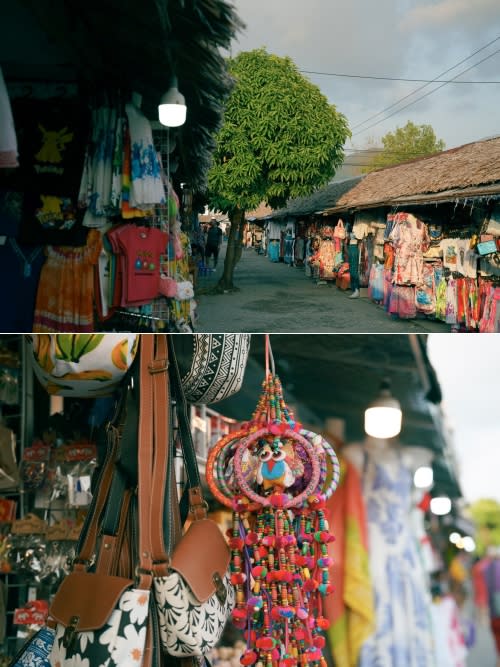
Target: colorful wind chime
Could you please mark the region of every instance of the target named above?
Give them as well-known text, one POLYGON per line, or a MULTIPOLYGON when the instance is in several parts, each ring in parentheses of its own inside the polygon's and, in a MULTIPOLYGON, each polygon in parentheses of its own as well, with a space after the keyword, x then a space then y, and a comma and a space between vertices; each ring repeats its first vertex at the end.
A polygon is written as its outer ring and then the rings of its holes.
POLYGON ((251 420, 217 442, 209 453, 206 469, 207 482, 212 493, 219 502, 233 511, 233 523, 229 538, 231 553, 231 580, 236 590, 236 604, 232 618, 233 624, 244 631, 247 647, 240 660, 241 664, 262 667, 327 667, 322 653, 325 641, 321 633, 328 628, 329 622, 322 614, 322 598, 332 592, 328 571, 333 562, 328 555, 328 543, 334 539, 329 530, 324 510, 326 501, 336 489, 340 474, 339 462, 331 445, 320 435, 305 429, 295 419, 285 402, 281 382, 276 375, 268 336, 266 336, 266 375, 261 396, 251 420))

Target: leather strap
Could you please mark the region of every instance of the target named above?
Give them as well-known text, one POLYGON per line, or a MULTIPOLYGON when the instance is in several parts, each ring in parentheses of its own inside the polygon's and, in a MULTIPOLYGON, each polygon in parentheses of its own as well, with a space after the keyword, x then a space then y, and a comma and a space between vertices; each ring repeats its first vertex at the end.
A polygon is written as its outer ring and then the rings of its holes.
POLYGON ((139 521, 138 532, 139 536, 138 545, 138 588, 147 589, 151 588, 153 562, 151 548, 150 512, 151 500, 151 483, 153 463, 153 390, 150 366, 154 361, 154 336, 143 334, 140 341, 140 398, 138 444, 138 509, 139 521))

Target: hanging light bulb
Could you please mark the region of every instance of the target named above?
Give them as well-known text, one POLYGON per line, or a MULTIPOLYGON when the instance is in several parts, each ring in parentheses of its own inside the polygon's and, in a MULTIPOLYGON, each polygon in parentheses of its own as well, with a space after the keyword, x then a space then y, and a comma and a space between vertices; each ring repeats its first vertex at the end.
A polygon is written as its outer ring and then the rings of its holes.
POLYGON ((416 488, 425 489, 430 488, 433 484, 433 471, 432 467, 428 466, 421 466, 414 472, 414 484, 416 488))
POLYGON ((381 384, 379 395, 368 407, 365 412, 365 432, 369 435, 376 438, 390 438, 399 434, 401 430, 402 420, 402 413, 399 401, 393 397, 390 391, 390 380, 386 377, 381 384))
POLYGON ((179 92, 177 79, 174 75, 172 79, 170 89, 161 97, 158 109, 160 123, 168 127, 177 127, 183 125, 186 120, 187 109, 184 96, 179 92))
POLYGON ((430 505, 431 512, 438 516, 443 516, 449 514, 451 510, 452 504, 451 499, 445 496, 440 497, 436 497, 432 498, 430 505))

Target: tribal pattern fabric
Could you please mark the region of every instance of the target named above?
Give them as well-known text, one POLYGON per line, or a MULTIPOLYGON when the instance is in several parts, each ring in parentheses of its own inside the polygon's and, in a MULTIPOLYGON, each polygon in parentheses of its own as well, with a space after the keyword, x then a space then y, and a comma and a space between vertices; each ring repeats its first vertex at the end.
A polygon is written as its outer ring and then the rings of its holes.
POLYGON ((182 382, 187 400, 193 403, 214 403, 229 397, 238 391, 241 387, 248 358, 251 338, 250 334, 218 334, 208 335, 198 334, 193 336, 194 351, 191 368, 187 374, 182 378, 182 382))

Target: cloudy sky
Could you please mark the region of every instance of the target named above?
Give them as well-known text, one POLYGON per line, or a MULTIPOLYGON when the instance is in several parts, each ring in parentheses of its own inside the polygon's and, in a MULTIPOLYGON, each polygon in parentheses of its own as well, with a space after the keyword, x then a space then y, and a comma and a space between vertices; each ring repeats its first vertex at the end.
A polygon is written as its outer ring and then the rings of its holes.
MULTIPOLYGON (((498 0, 307 0, 232 0, 247 28, 233 45, 232 53, 262 47, 281 56, 290 56, 300 69, 308 71, 418 79, 449 79, 500 49, 500 14, 498 0), (438 76, 495 39, 499 39, 444 76, 438 76)), ((394 108, 362 125, 357 126, 425 83, 354 79, 309 74, 309 78, 348 119, 353 135, 348 147, 361 148, 410 120, 417 124, 430 123, 448 148, 500 133, 500 84, 449 84, 417 103, 370 128, 366 127, 392 113, 394 108)), ((500 51, 457 79, 466 81, 500 81, 500 51)), ((398 109, 441 84, 434 83, 402 102, 398 109)))
POLYGON ((488 497, 500 500, 500 418, 499 414, 500 380, 500 356, 499 351, 500 339, 498 334, 434 334, 429 337, 428 347, 431 360, 438 375, 443 393, 443 407, 454 430, 454 440, 460 468, 460 479, 464 496, 467 501, 488 497))

